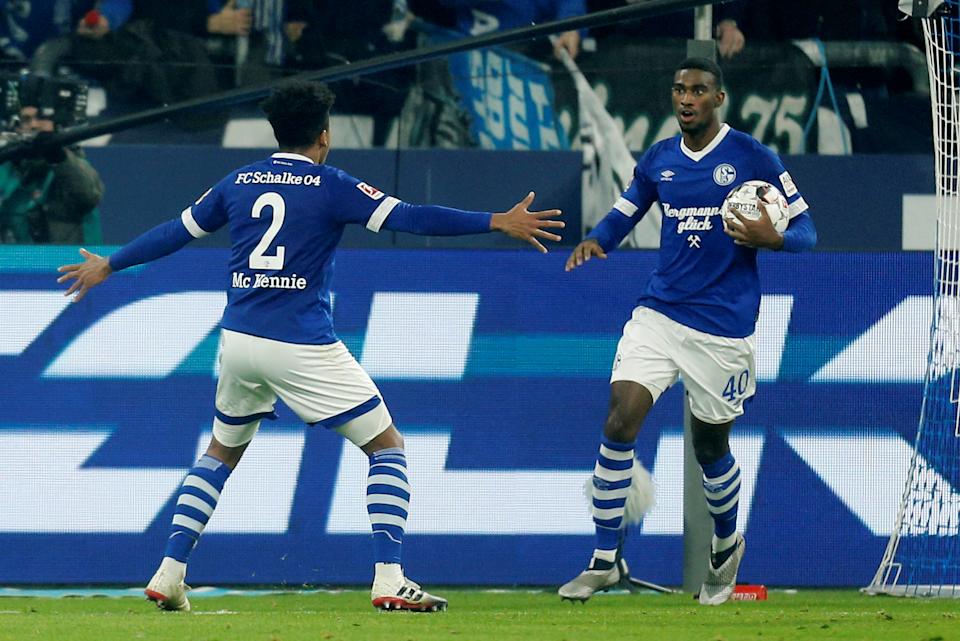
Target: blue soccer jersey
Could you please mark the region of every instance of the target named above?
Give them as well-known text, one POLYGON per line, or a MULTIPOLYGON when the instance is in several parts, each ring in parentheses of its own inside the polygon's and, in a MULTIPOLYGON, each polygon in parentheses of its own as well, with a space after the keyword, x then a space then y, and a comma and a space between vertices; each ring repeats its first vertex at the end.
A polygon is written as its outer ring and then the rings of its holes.
POLYGON ((182 213, 180 220, 193 237, 200 237, 229 224, 232 248, 229 266, 230 280, 228 299, 221 326, 238 332, 291 343, 310 344, 329 344, 338 340, 333 329, 330 289, 336 247, 347 223, 360 224, 377 233, 399 201, 331 166, 315 164, 303 155, 276 152, 269 158, 238 169, 228 175, 182 213))
MULTIPOLYGON (((659 262, 637 304, 656 310, 682 324, 713 335, 740 338, 753 334, 760 304, 760 289, 756 248, 737 245, 724 233, 720 210, 725 197, 736 186, 749 180, 762 180, 777 186, 787 198, 791 219, 804 213, 807 205, 776 154, 751 137, 724 124, 715 139, 701 151, 694 152, 687 148, 679 136, 656 143, 643 155, 634 172, 633 180, 608 216, 626 215, 634 226, 654 202, 659 201, 663 214, 659 262)), ((614 246, 622 240, 621 236, 608 243, 614 246)), ((599 228, 589 236, 600 239, 599 228)), ((601 241, 607 251, 614 248, 601 241)))
POLYGON ((176 219, 157 225, 109 256, 109 265, 113 272, 152 261, 177 251, 191 241, 229 225, 232 246, 228 300, 221 327, 242 333, 296 344, 328 344, 338 341, 332 326, 330 288, 336 247, 347 224, 359 224, 376 233, 383 229, 433 236, 478 234, 492 232, 494 214, 430 205, 415 205, 403 202, 331 166, 314 164, 309 157, 280 151, 265 160, 235 170, 200 197, 176 219))

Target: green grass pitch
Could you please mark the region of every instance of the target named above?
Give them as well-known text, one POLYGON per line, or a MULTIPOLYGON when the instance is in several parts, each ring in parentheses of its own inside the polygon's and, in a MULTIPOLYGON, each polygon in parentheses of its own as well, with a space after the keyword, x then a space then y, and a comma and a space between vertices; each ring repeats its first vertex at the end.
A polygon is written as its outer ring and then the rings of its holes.
POLYGON ((699 607, 689 595, 621 594, 598 595, 585 605, 562 603, 554 592, 457 590, 437 591, 450 599, 450 610, 439 614, 379 613, 370 606, 368 592, 359 590, 336 593, 286 594, 251 597, 237 596, 194 598, 192 613, 164 613, 150 603, 135 598, 0 598, 0 640, 85 641, 177 640, 198 641, 340 641, 429 641, 448 640, 533 641, 661 640, 734 641, 742 639, 801 641, 809 639, 920 641, 960 641, 960 600, 926 600, 863 596, 855 591, 802 591, 793 594, 772 590, 768 602, 732 602, 720 607, 699 607))

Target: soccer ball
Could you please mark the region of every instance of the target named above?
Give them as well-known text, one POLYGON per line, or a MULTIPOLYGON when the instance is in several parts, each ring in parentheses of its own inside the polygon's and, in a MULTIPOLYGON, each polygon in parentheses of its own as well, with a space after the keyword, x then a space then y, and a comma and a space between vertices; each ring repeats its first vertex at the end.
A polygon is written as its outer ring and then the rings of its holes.
POLYGON ((740 224, 730 209, 734 206, 745 219, 757 220, 763 213, 758 201, 763 200, 767 205, 767 209, 776 232, 783 233, 789 224, 789 215, 787 201, 780 191, 773 185, 764 181, 754 180, 745 182, 731 190, 725 199, 721 208, 721 215, 726 223, 740 224))

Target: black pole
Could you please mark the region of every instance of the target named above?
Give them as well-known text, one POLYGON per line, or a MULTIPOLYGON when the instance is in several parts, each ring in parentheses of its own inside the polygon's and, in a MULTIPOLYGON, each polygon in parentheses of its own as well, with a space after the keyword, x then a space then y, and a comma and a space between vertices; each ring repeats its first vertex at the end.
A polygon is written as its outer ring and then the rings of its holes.
MULTIPOLYGON (((43 143, 44 148, 63 146, 98 136, 124 130, 162 120, 184 112, 229 106, 265 97, 278 85, 293 80, 311 80, 329 82, 386 71, 431 60, 463 51, 513 43, 553 34, 665 14, 709 4, 722 4, 733 0, 647 0, 636 4, 550 22, 470 37, 413 50, 395 53, 315 71, 309 71, 284 78, 147 110, 95 124, 84 125, 67 129, 45 139, 43 143)), ((0 149, 0 162, 19 156, 35 145, 26 142, 0 149)))

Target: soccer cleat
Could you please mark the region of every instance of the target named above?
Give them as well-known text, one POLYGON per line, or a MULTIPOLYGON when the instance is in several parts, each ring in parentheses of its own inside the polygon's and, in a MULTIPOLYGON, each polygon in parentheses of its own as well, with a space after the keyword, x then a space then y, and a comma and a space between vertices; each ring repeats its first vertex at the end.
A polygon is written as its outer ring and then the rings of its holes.
POLYGON ((719 568, 715 568, 709 562, 708 573, 699 593, 699 604, 704 605, 711 605, 718 606, 729 600, 735 589, 737 573, 745 551, 745 540, 741 534, 737 533, 734 550, 719 568))
MULTIPOLYGON (((624 575, 628 573, 626 562, 621 559, 605 570, 588 569, 582 572, 576 577, 559 588, 558 593, 562 600, 586 602, 596 591, 604 591, 619 584, 621 579, 621 572, 620 567, 622 563, 624 575)), ((591 559, 591 568, 595 563, 595 559, 591 559)))
POLYGON ((191 607, 185 592, 190 588, 184 583, 185 571, 185 564, 165 556, 160 566, 144 590, 147 599, 155 602, 160 609, 172 611, 190 611, 191 607))
POLYGON ((404 577, 401 583, 397 583, 382 579, 375 579, 371 593, 372 605, 381 611, 400 611, 429 612, 446 611, 448 606, 447 600, 427 593, 416 583, 404 577))

